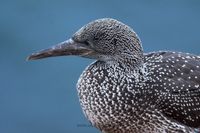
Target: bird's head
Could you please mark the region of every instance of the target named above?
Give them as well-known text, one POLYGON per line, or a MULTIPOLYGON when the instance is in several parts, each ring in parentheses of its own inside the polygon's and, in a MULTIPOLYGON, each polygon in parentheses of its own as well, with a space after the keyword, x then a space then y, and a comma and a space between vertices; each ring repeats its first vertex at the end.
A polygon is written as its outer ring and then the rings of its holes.
POLYGON ((44 58, 49 57, 58 56, 71 55, 75 55, 83 57, 90 58, 107 62, 108 61, 120 62, 125 63, 136 63, 142 59, 143 55, 143 53, 140 40, 136 33, 128 26, 114 19, 106 18, 102 18, 104 19, 99 19, 91 22, 84 26, 79 30, 68 40, 47 49, 34 53, 30 56, 29 55, 28 60, 32 60, 44 58))

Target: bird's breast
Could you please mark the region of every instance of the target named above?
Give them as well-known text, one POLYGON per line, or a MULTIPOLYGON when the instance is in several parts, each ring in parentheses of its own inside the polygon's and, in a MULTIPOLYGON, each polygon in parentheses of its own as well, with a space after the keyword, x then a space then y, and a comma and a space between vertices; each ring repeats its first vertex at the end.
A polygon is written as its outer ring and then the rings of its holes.
POLYGON ((144 98, 141 98, 145 91, 142 90, 143 85, 135 82, 137 76, 133 77, 123 74, 115 68, 105 67, 100 67, 96 65, 98 64, 93 64, 87 68, 81 75, 77 85, 78 93, 80 101, 83 111, 92 124, 100 129, 110 124, 118 126, 126 126, 130 124, 133 126, 132 123, 138 119, 137 117, 142 117, 142 113, 145 111, 140 112, 142 105, 145 109, 149 103, 142 101, 144 100, 149 101, 144 98))

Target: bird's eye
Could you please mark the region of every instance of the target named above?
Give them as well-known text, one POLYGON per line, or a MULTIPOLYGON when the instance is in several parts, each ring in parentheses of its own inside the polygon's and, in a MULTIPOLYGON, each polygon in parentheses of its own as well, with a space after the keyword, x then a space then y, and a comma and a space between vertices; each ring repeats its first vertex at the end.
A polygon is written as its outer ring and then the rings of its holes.
POLYGON ((88 41, 84 41, 84 43, 86 46, 90 46, 90 43, 88 41))
POLYGON ((96 41, 100 39, 98 37, 94 37, 95 42, 96 41))

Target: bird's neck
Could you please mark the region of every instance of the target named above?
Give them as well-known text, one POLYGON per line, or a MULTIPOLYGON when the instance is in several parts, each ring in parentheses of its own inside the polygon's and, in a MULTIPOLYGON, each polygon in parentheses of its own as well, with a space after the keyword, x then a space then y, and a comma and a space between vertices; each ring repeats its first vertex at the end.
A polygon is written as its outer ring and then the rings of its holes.
POLYGON ((121 67, 125 70, 129 72, 132 72, 136 70, 141 68, 143 64, 143 59, 139 58, 141 59, 130 59, 126 61, 118 62, 121 67))
POLYGON ((144 58, 142 54, 141 55, 137 56, 139 55, 135 56, 128 56, 122 59, 117 60, 112 62, 107 62, 108 65, 109 63, 112 67, 112 65, 114 66, 118 66, 124 70, 126 72, 134 72, 142 67, 144 62, 144 58))
POLYGON ((108 71, 112 71, 116 73, 120 73, 124 75, 134 75, 140 72, 141 71, 143 72, 144 67, 143 60, 144 59, 139 59, 141 60, 133 60, 129 61, 131 60, 125 62, 121 61, 123 62, 119 61, 105 61, 107 62, 102 61, 98 61, 94 64, 96 64, 95 66, 108 71))

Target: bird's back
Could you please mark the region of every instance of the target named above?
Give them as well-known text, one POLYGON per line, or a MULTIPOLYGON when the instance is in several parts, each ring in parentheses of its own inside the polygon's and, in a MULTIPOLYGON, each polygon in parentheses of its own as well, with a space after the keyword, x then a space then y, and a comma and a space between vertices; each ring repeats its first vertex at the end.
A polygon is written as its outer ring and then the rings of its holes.
POLYGON ((155 53, 150 53, 145 55, 145 63, 149 69, 150 75, 153 81, 151 84, 156 98, 156 108, 162 112, 168 118, 184 124, 188 126, 196 128, 200 127, 200 57, 193 55, 184 53, 172 52, 159 52, 155 53))

